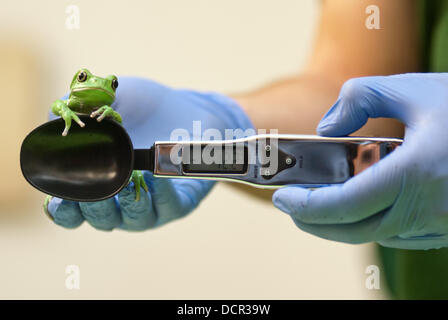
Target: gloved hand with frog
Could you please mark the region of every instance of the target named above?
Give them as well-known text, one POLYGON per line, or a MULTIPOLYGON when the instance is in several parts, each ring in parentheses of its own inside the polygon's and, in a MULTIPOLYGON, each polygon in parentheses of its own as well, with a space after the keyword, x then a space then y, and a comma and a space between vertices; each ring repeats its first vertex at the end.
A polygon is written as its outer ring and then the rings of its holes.
MULTIPOLYGON (((67 100, 56 100, 53 104, 51 110, 54 114, 63 118, 65 122, 65 128, 62 133, 63 137, 67 135, 71 126, 72 120, 84 128, 84 124, 79 118, 76 113, 83 114, 89 114, 92 118, 96 117, 99 122, 103 120, 106 116, 111 117, 118 122, 122 124, 122 119, 119 113, 113 110, 111 106, 115 99, 115 92, 118 87, 118 81, 117 77, 113 75, 103 78, 93 75, 86 69, 81 69, 73 78, 70 87, 70 94, 67 100)), ((140 200, 140 185, 148 193, 148 188, 140 171, 135 170, 132 174, 131 181, 134 183, 136 195, 136 201, 140 200)), ((49 195, 44 203, 45 211, 51 198, 49 195)))
MULTIPOLYGON (((170 88, 150 80, 141 78, 109 76, 105 78, 95 76, 85 68, 77 72, 72 81, 69 95, 62 99, 54 102, 51 110, 57 116, 61 116, 65 122, 65 128, 61 135, 68 135, 73 120, 82 128, 84 124, 77 114, 88 114, 99 121, 109 117, 122 124, 128 133, 135 148, 144 148, 158 140, 169 140, 173 130, 180 128, 191 131, 193 121, 201 121, 202 130, 213 128, 224 132, 225 129, 245 129, 253 127, 250 120, 234 100, 217 93, 211 92, 204 93, 190 90, 170 88)), ((128 230, 143 230, 155 227, 184 216, 193 210, 207 194, 214 184, 212 181, 196 180, 158 179, 149 172, 134 171, 131 178, 131 183, 113 198, 95 202, 75 202, 47 196, 44 206, 46 212, 57 224, 69 228, 78 227, 85 219, 96 229, 109 230, 116 228, 128 230)))

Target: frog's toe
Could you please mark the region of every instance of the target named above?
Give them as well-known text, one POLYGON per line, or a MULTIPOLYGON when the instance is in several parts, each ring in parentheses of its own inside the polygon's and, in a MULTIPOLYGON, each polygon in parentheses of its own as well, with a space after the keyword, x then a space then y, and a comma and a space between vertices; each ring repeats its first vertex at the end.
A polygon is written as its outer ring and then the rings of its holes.
POLYGON ((98 115, 97 112, 92 112, 90 115, 91 118, 94 118, 98 115))
POLYGON ((97 116, 103 112, 104 110, 104 108, 102 107, 94 111, 90 114, 90 117, 93 118, 97 116))
POLYGON ((66 127, 62 133, 62 136, 67 136, 69 130, 70 129, 66 127))
POLYGON ((52 196, 48 195, 47 196, 45 199, 43 206, 44 212, 47 216, 47 217, 53 221, 54 221, 54 219, 52 215, 51 215, 49 211, 48 206, 52 198, 52 196))
POLYGON ((81 128, 85 127, 85 123, 80 120, 76 122, 78 123, 78 124, 81 128))
POLYGON ((142 188, 147 192, 149 191, 148 187, 143 177, 143 174, 139 171, 134 171, 132 175, 131 181, 134 183, 135 190, 136 194, 135 201, 139 201, 140 199, 141 188, 142 188))
POLYGON ((112 110, 110 107, 109 108, 105 108, 101 115, 99 116, 97 120, 100 122, 101 121, 106 117, 108 116, 112 116, 113 111, 112 110))
POLYGON ((135 195, 135 201, 139 201, 140 199, 141 185, 140 181, 137 176, 137 178, 135 178, 131 181, 134 183, 135 195))
POLYGON ((135 187, 136 194, 135 201, 139 201, 140 199, 140 188, 135 187))
POLYGON ((142 178, 142 186, 145 191, 145 192, 149 192, 149 189, 143 177, 142 178))

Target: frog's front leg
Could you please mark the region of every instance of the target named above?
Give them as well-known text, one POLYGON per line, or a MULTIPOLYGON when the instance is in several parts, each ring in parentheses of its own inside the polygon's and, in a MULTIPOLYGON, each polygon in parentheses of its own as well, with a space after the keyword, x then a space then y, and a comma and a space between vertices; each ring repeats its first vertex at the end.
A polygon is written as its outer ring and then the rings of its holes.
POLYGON ((147 193, 149 189, 144 179, 142 172, 137 170, 132 171, 132 175, 130 181, 132 181, 134 184, 136 195, 135 201, 139 201, 140 199, 140 195, 141 189, 140 191, 141 186, 147 193))
POLYGON ((52 105, 51 111, 57 116, 61 116, 65 122, 65 128, 62 134, 64 136, 66 136, 71 126, 72 119, 76 122, 82 127, 86 126, 85 125, 79 118, 68 106, 67 101, 61 100, 56 100, 52 105))
POLYGON ((95 117, 99 116, 97 119, 98 122, 102 121, 106 116, 111 117, 115 120, 121 124, 122 123, 122 119, 119 113, 114 110, 109 106, 106 105, 99 108, 99 109, 91 113, 90 117, 94 118, 95 117))

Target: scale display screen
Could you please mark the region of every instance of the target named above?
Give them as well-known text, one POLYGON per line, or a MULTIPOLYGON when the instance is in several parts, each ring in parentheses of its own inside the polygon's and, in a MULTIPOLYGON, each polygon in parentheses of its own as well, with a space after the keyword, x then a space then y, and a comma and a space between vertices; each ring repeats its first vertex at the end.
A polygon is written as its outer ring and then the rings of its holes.
POLYGON ((184 173, 195 174, 244 174, 247 172, 248 162, 248 151, 246 146, 237 146, 233 145, 232 147, 222 145, 194 147, 192 144, 183 151, 183 159, 182 168, 184 173))

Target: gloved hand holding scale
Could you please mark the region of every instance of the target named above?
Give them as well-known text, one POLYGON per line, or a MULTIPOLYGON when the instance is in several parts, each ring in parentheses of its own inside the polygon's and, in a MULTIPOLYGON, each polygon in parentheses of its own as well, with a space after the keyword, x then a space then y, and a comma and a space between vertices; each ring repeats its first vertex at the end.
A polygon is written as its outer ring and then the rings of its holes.
POLYGON ((337 136, 348 135, 363 126, 369 118, 385 117, 398 119, 406 125, 405 139, 403 144, 387 157, 341 185, 311 190, 295 187, 288 187, 278 190, 273 197, 274 204, 283 211, 289 214, 300 229, 326 239, 349 243, 363 243, 375 241, 384 246, 408 249, 427 249, 448 246, 448 128, 446 121, 448 114, 448 73, 429 73, 427 74, 406 74, 383 77, 369 77, 352 79, 345 83, 335 104, 327 113, 319 124, 317 133, 327 136, 337 136))

